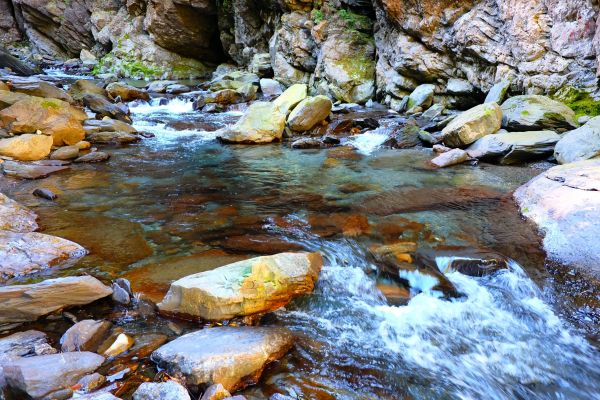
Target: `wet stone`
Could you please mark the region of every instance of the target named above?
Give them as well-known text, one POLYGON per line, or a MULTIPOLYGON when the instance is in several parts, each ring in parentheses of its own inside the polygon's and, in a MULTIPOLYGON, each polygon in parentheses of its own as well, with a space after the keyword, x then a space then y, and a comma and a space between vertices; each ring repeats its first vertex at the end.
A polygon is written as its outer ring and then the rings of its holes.
POLYGON ((107 153, 99 151, 95 151, 84 155, 74 160, 75 163, 95 163, 108 161, 110 157, 111 156, 107 153))
POLYGON ((102 375, 98 373, 92 373, 94 374, 87 375, 83 377, 77 382, 78 390, 83 392, 88 393, 100 387, 106 382, 106 378, 102 375))
POLYGON ((68 169, 70 167, 62 166, 50 166, 30 164, 24 164, 11 161, 7 161, 1 164, 4 174, 8 176, 23 179, 39 179, 44 178, 54 173, 68 169))
POLYGON ((50 190, 48 189, 40 188, 34 190, 33 195, 44 199, 52 201, 56 199, 57 199, 58 196, 50 190))
POLYGON ((78 351, 95 351, 107 335, 112 325, 109 321, 82 320, 71 327, 64 333, 60 340, 61 347, 63 352, 78 351))

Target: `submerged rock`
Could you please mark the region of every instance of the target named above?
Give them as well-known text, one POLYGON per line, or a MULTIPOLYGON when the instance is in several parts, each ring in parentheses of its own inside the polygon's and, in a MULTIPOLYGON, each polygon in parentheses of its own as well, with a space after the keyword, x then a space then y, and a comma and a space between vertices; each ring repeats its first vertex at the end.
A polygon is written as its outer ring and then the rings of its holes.
POLYGON ((273 311, 283 306, 296 297, 311 292, 319 275, 323 262, 320 253, 281 253, 271 256, 259 257, 234 263, 209 271, 187 276, 172 283, 168 293, 158 307, 163 312, 199 317, 208 320, 221 320, 273 311))
POLYGON ((554 155, 556 159, 560 164, 564 164, 594 158, 600 156, 600 117, 595 117, 587 122, 584 126, 564 134, 557 143, 554 151, 554 155))
POLYGON ((500 129, 502 120, 502 112, 499 105, 495 103, 487 103, 475 107, 460 114, 455 118, 442 130, 443 140, 446 145, 450 147, 461 147, 468 145, 485 136, 496 132, 500 129))
POLYGON ((577 128, 577 124, 574 111, 563 103, 556 101, 544 96, 534 95, 523 95, 509 98, 502 105, 502 127, 510 131, 535 131, 549 129, 560 133, 577 128))
POLYGON ((14 389, 19 390, 34 398, 40 398, 48 394, 74 385, 81 377, 94 371, 104 362, 104 357, 90 352, 72 352, 66 353, 39 356, 16 359, 3 367, 8 386, 14 389))
POLYGON ((244 115, 237 123, 230 127, 223 129, 218 136, 220 140, 226 143, 259 144, 268 143, 281 140, 285 126, 286 115, 282 112, 278 106, 272 103, 264 102, 256 102, 249 107, 244 115))
POLYGON ((170 380, 166 382, 157 383, 145 382, 140 385, 133 395, 133 400, 191 400, 190 395, 185 387, 173 380, 170 380))
POLYGON ((96 351, 98 347, 106 337, 112 325, 109 321, 99 321, 89 319, 78 322, 66 331, 60 339, 61 348, 63 352, 82 351, 96 351))
POLYGON ((39 317, 65 307, 88 304, 94 301, 111 295, 112 290, 91 276, 81 276, 50 279, 36 284, 5 286, 0 288, 0 323, 34 321, 39 317))
POLYGON ((480 139, 467 148, 469 155, 474 158, 498 162, 502 164, 513 164, 545 158, 551 155, 557 142, 558 142, 561 136, 552 131, 533 131, 531 132, 502 132, 495 134, 486 136, 480 139))
POLYGON ((315 97, 308 97, 299 103, 288 116, 287 123, 290 129, 297 132, 304 132, 310 130, 329 116, 333 105, 330 99, 325 96, 320 95, 315 97))
POLYGON ((73 261, 85 255, 86 251, 83 247, 71 241, 57 237, 35 232, 20 233, 7 231, 0 231, 0 281, 4 281, 16 276, 20 276, 44 270, 60 264, 62 262, 73 261))
POLYGON ((1 193, 0 194, 0 230, 5 230, 24 233, 27 232, 32 232, 38 229, 38 226, 36 222, 37 216, 34 212, 1 193))
POLYGON ((293 346, 294 338, 290 331, 284 328, 276 327, 220 327, 201 330, 182 336, 156 350, 152 355, 152 360, 171 374, 181 375, 186 379, 186 384, 194 386, 220 384, 228 391, 238 390, 257 382, 267 364, 280 358, 293 346))
POLYGON ((537 224, 544 236, 543 245, 550 258, 566 264, 581 267, 600 274, 600 249, 597 238, 600 234, 600 224, 594 224, 600 211, 600 159, 591 159, 554 167, 534 178, 515 192, 514 196, 521 209, 523 215, 537 224))

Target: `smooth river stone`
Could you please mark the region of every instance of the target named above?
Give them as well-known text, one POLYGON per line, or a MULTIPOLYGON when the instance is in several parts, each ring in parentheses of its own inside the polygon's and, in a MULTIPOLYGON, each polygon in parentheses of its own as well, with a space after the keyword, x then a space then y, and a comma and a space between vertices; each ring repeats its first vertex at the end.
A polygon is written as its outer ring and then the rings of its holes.
POLYGON ((0 282, 16 276, 20 276, 36 272, 56 266, 64 262, 73 261, 83 256, 87 253, 85 249, 78 244, 62 238, 35 232, 21 233, 6 231, 0 231, 0 282))
POLYGON ((34 212, 23 206, 1 193, 0 194, 0 230, 5 230, 24 233, 27 232, 32 232, 38 229, 38 226, 36 222, 37 216, 34 212))
POLYGON ((82 276, 78 277, 71 277, 51 279, 35 284, 7 286, 0 287, 0 323, 24 322, 33 321, 42 316, 63 308, 73 306, 85 305, 97 300, 112 295, 112 290, 93 277, 89 276, 82 276))
POLYGON ((3 366, 7 384, 11 387, 22 391, 34 398, 39 398, 61 389, 67 388, 77 383, 80 378, 96 370, 104 361, 104 357, 90 352, 73 352, 22 358, 14 360, 3 366))
POLYGON ((281 253, 271 256, 259 257, 234 263, 212 270, 188 276, 174 282, 163 300, 158 306, 161 312, 187 315, 208 320, 224 320, 239 316, 246 316, 273 311, 285 305, 296 297, 312 292, 323 264, 322 256, 318 253, 281 253))
POLYGON ((152 355, 152 360, 171 374, 180 374, 184 376, 187 384, 196 386, 203 385, 222 384, 225 389, 231 392, 243 388, 251 383, 257 382, 267 364, 280 358, 287 353, 294 343, 294 338, 291 332, 285 328, 277 327, 219 327, 200 330, 180 337, 156 350, 152 355))

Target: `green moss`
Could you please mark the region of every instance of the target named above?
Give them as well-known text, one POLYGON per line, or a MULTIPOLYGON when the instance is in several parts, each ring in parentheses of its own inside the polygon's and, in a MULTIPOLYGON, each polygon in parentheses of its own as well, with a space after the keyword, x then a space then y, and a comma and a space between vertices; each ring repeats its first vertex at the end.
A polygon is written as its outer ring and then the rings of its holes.
POLYGON ((322 10, 314 9, 313 11, 312 9, 311 16, 312 20, 317 24, 323 21, 325 17, 324 18, 324 14, 322 10))
POLYGON ((370 30, 372 26, 372 21, 368 17, 354 13, 348 10, 342 9, 337 11, 337 15, 345 22, 347 28, 351 30, 360 30, 358 31, 366 30, 370 30))
POLYGON ((48 109, 59 109, 60 107, 56 102, 48 99, 44 99, 40 104, 43 108, 48 109))
POLYGON ((349 76, 355 81, 363 81, 373 79, 375 71, 375 65, 374 60, 362 57, 351 57, 345 58, 339 61, 339 63, 349 76))
POLYGON ((522 116, 526 116, 530 115, 530 112, 526 110, 523 110, 521 113, 522 116))
POLYGON ((587 116, 594 117, 600 115, 600 101, 594 99, 587 91, 570 86, 566 86, 551 95, 553 99, 561 101, 571 108, 575 112, 576 117, 587 116))

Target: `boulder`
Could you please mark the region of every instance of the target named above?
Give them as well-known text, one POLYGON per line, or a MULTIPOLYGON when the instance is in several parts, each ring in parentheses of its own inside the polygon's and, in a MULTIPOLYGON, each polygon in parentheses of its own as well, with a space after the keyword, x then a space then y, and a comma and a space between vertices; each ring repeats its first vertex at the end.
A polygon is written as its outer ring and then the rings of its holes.
POLYGON ((52 354, 57 352, 49 345, 47 335, 43 332, 32 330, 27 330, 29 331, 20 332, 4 337, 0 339, 0 364, 3 364, 3 359, 18 357, 28 357, 37 355, 52 354))
POLYGON ((509 98, 502 105, 502 127, 510 131, 523 131, 552 130, 560 133, 577 128, 577 124, 574 111, 564 104, 544 96, 534 95, 523 95, 509 98))
POLYGON ((79 58, 83 65, 87 67, 92 68, 99 63, 95 55, 88 50, 86 49, 81 49, 79 58))
POLYGON ((6 286, 0 287, 0 323, 33 321, 42 316, 66 307, 85 305, 97 300, 111 295, 112 290, 91 276, 81 276, 50 279, 34 284, 6 286))
POLYGON ((320 148, 325 146, 325 144, 320 138, 308 137, 304 137, 296 140, 291 143, 290 147, 296 149, 303 149, 320 148))
POLYGON ((146 101, 150 99, 149 93, 145 90, 134 87, 133 86, 118 82, 114 82, 107 85, 106 90, 109 96, 113 99, 120 98, 120 100, 126 102, 136 100, 142 100, 146 101))
POLYGON ((260 87, 261 91, 264 95, 269 97, 273 96, 277 96, 281 95, 283 91, 281 85, 277 80, 264 78, 260 80, 260 87))
POLYGON ((39 130, 46 135, 52 136, 54 145, 58 146, 75 144, 83 139, 84 135, 82 122, 88 118, 86 114, 81 110, 72 106, 68 103, 61 100, 55 99, 35 97, 32 96, 16 102, 9 107, 0 111, 0 123, 14 134, 33 133, 39 130))
POLYGON ((26 94, 30 96, 34 96, 44 98, 55 98, 69 103, 73 103, 73 98, 65 91, 53 85, 43 81, 18 81, 12 83, 13 91, 26 94))
POLYGON ((446 93, 448 94, 465 96, 474 94, 476 90, 474 86, 467 80, 454 78, 448 80, 446 87, 446 93))
POLYGON ((0 282, 4 281, 16 276, 20 276, 44 270, 58 265, 64 262, 71 262, 80 258, 86 254, 86 250, 79 245, 68 240, 53 236, 34 232, 20 233, 8 231, 0 231, 0 282))
POLYGON ((329 116, 333 105, 330 99, 325 96, 320 95, 315 97, 308 97, 299 103, 288 116, 287 123, 290 129, 297 132, 304 132, 310 130, 329 116))
POLYGON ((45 165, 27 164, 11 161, 7 161, 1 164, 3 171, 5 175, 21 179, 39 179, 44 178, 54 173, 64 170, 69 169, 69 167, 60 165, 56 166, 50 165, 45 165))
POLYGON ((115 339, 113 343, 105 350, 101 353, 107 357, 115 357, 127 351, 134 345, 135 341, 132 337, 129 336, 124 333, 120 333, 115 339))
POLYGON ((158 306, 161 312, 187 315, 208 320, 224 320, 239 316, 245 316, 273 311, 287 304, 294 298, 312 292, 323 263, 320 253, 281 253, 276 255, 259 257, 234 263, 212 270, 184 277, 172 283, 168 293, 158 306))
POLYGON ((187 86, 182 84, 172 84, 167 86, 165 92, 168 94, 176 95, 179 94, 186 93, 191 91, 190 87, 187 86))
POLYGON ((181 374, 186 379, 186 384, 194 386, 220 384, 227 390, 231 392, 243 388, 249 384, 257 382, 267 364, 281 358, 293 346, 294 338, 290 331, 284 328, 276 327, 220 327, 204 329, 184 335, 164 345, 154 352, 150 358, 170 374, 181 374))
POLYGON ((145 382, 140 385, 133 395, 133 400, 192 400, 186 388, 175 381, 170 380, 166 382, 157 383, 145 382))
POLYGON ((543 244, 549 258, 568 265, 586 269, 596 274, 600 273, 600 243, 597 239, 600 234, 600 224, 594 224, 600 211, 600 159, 591 159, 553 167, 534 178, 515 192, 514 196, 521 209, 523 215, 537 224, 544 237, 543 244))
POLYGON ((50 159, 57 160, 69 160, 77 158, 79 154, 80 149, 78 145, 74 145, 68 146, 61 147, 56 150, 51 154, 50 159))
POLYGON ((79 391, 86 393, 88 393, 101 386, 106 382, 106 377, 98 373, 93 373, 82 377, 76 384, 80 387, 79 391))
POLYGON ((84 351, 91 351, 95 352, 106 337, 112 325, 109 321, 99 321, 89 319, 78 322, 66 331, 60 339, 61 348, 63 352, 84 351))
POLYGON ((281 140, 285 126, 286 115, 276 104, 265 102, 256 102, 249 107, 245 113, 236 124, 221 131, 217 138, 226 143, 233 143, 256 144, 269 143, 281 140))
POLYGON ((80 102, 85 94, 93 94, 101 96, 105 98, 107 94, 105 89, 97 85, 94 81, 85 79, 81 79, 74 82, 69 89, 69 94, 76 100, 80 102))
POLYGON ((438 156, 431 161, 433 165, 439 168, 442 168, 462 163, 468 160, 469 156, 467 152, 461 149, 453 149, 443 153, 438 156))
POLYGON ((53 142, 53 138, 51 136, 32 134, 24 134, 15 137, 4 139, 0 139, 0 155, 10 157, 17 160, 24 161, 31 161, 40 160, 47 157, 50 153, 53 142))
POLYGON ((1 193, 0 194, 0 230, 4 230, 23 233, 32 232, 38 229, 38 226, 36 222, 37 216, 34 212, 1 193))
POLYGON ((98 151, 94 151, 79 157, 73 161, 75 162, 73 163, 95 163, 108 161, 110 158, 110 154, 109 154, 105 152, 98 151))
POLYGON ((502 104, 510 87, 511 83, 510 80, 504 79, 494 84, 488 93, 483 103, 490 103, 494 102, 498 104, 502 104))
POLYGON ((87 134, 85 138, 88 142, 96 144, 126 144, 136 142, 140 140, 140 136, 130 133, 126 132, 112 131, 114 132, 106 131, 101 131, 87 134))
POLYGON ((294 84, 287 89, 276 99, 273 102, 281 111, 286 114, 290 112, 295 106, 307 97, 307 85, 303 84, 294 84))
POLYGON ((22 93, 12 92, 5 90, 0 90, 0 110, 9 107, 15 103, 21 100, 25 100, 31 97, 22 93))
POLYGON ((462 147, 468 145, 485 136, 496 132, 500 129, 502 120, 502 111, 497 103, 487 103, 475 107, 460 114, 451 121, 442 131, 443 140, 446 145, 450 147, 462 147))
POLYGON ((104 97, 96 94, 85 94, 82 99, 85 106, 89 108, 92 112, 96 113, 97 117, 107 117, 129 123, 131 122, 129 115, 129 111, 128 107, 122 104, 113 104, 104 97))
POLYGON ((16 359, 3 367, 8 386, 14 389, 19 390, 34 398, 40 398, 48 394, 74 385, 81 377, 94 371, 104 363, 104 357, 90 352, 73 352, 39 356, 16 359))
POLYGON ((167 87, 171 85, 176 83, 175 81, 165 80, 161 80, 159 81, 154 81, 148 84, 147 88, 148 92, 157 93, 165 93, 167 89, 167 87))
POLYGON ((488 161, 498 162, 501 164, 511 164, 542 159, 551 155, 557 142, 558 142, 561 136, 552 131, 534 131, 530 132, 498 132, 500 133, 485 136, 477 141, 467 148, 467 151, 471 157, 488 161))
POLYGON ((83 126, 86 134, 101 132, 124 132, 128 133, 137 134, 138 132, 133 126, 129 124, 122 121, 106 117, 100 120, 94 119, 89 119, 85 121, 83 126))
POLYGON ((432 105, 434 96, 435 85, 429 84, 422 84, 417 87, 409 96, 408 102, 406 108, 409 113, 414 113, 419 111, 423 111, 427 109, 432 105))
POLYGON ((554 155, 556 159, 560 164, 564 164, 594 158, 600 156, 600 117, 596 117, 589 120, 586 124, 579 128, 564 134, 557 143, 554 151, 554 155))

